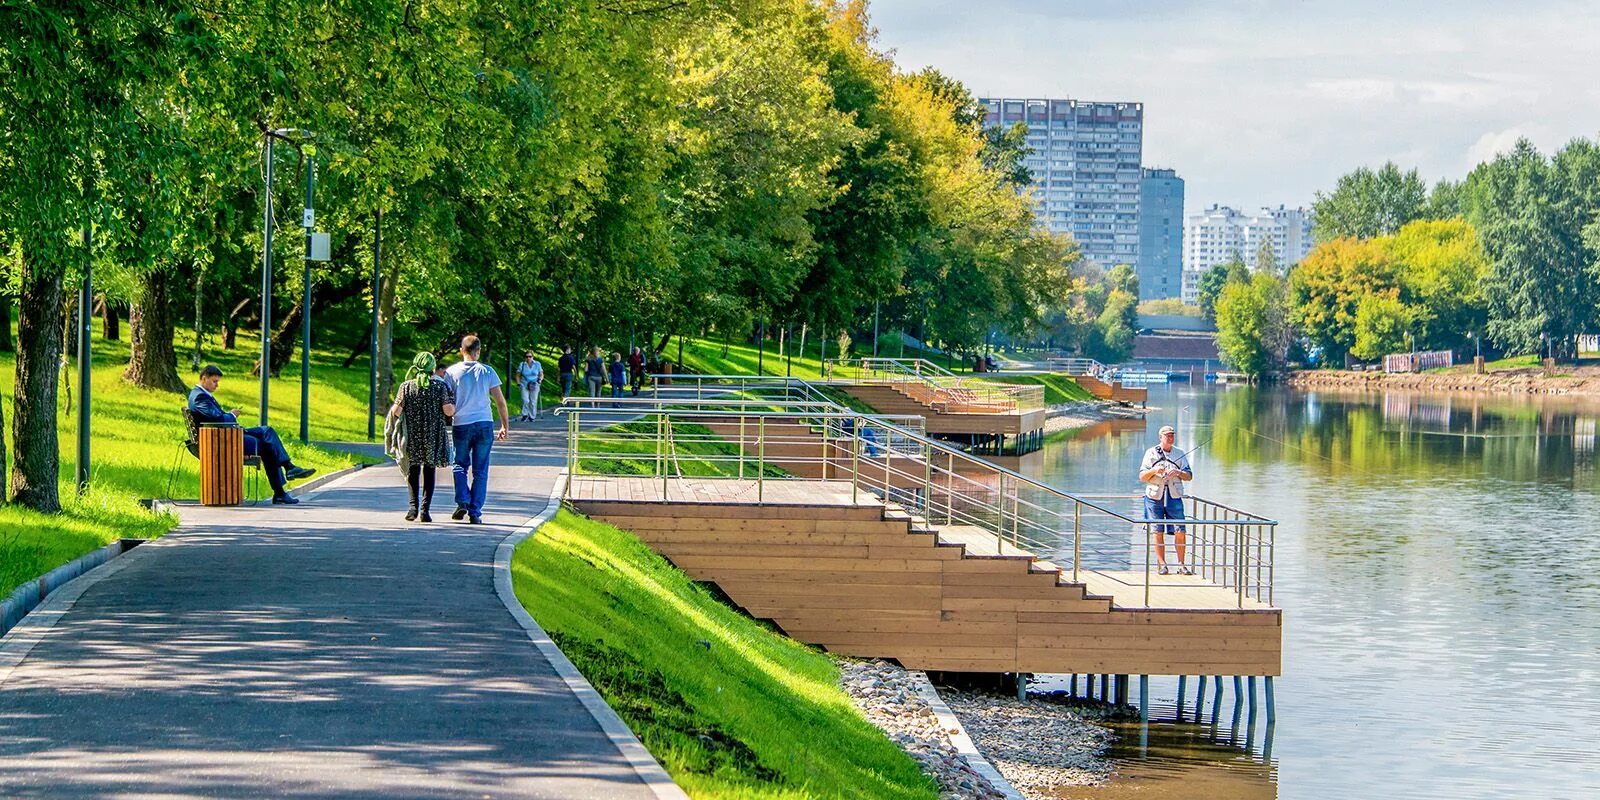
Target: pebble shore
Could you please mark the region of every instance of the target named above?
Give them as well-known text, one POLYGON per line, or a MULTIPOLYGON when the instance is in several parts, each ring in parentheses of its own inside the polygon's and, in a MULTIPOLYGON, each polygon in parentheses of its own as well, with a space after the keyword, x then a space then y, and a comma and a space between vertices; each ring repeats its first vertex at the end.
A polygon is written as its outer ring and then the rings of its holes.
MULTIPOLYGON (((1100 756, 1111 739, 1111 733, 1086 721, 1066 707, 1044 702, 1023 702, 1001 696, 944 689, 939 692, 984 755, 1027 798, 1050 798, 1050 790, 1069 785, 1089 785, 1105 781, 1111 765, 1100 756)), ((916 760, 939 785, 941 799, 1002 800, 1007 796, 993 786, 956 751, 929 705, 918 694, 914 680, 906 670, 884 661, 841 661, 841 684, 866 717, 916 760)))

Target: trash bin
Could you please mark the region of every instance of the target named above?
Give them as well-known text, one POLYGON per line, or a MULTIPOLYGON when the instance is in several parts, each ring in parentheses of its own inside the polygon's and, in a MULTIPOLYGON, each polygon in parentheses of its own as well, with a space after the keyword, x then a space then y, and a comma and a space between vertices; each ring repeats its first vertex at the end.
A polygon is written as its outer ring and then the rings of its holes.
POLYGON ((202 425, 199 429, 200 497, 201 505, 216 506, 237 506, 243 500, 243 483, 244 437, 242 428, 235 425, 202 425))

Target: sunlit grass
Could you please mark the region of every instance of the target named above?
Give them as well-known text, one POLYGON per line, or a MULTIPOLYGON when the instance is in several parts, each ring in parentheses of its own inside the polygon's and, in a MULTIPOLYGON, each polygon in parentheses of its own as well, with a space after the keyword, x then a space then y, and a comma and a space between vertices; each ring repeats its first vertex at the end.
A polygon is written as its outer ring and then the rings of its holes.
MULTIPOLYGON (((180 446, 186 437, 180 409, 186 402, 185 395, 135 388, 121 379, 130 353, 126 342, 107 342, 95 337, 91 391, 90 492, 82 499, 75 494, 77 435, 75 370, 66 370, 74 380, 71 411, 67 410, 64 390, 58 424, 61 459, 59 475, 64 508, 61 515, 45 515, 14 506, 0 506, 0 597, 19 584, 118 538, 147 538, 168 531, 176 521, 171 515, 156 515, 140 504, 139 499, 198 496, 198 461, 180 446)), ((366 440, 367 363, 364 357, 347 369, 338 354, 313 353, 310 393, 310 436, 312 440, 366 440)), ((364 460, 342 452, 298 443, 299 359, 270 385, 270 420, 282 436, 296 464, 318 469, 324 475, 364 460)), ((259 379, 248 376, 260 341, 241 334, 237 351, 211 351, 206 361, 216 363, 227 373, 217 396, 226 407, 243 407, 242 424, 253 425, 258 421, 259 379)), ((8 463, 13 463, 10 417, 14 392, 14 355, 0 353, 0 399, 7 414, 8 463)), ((180 378, 188 385, 195 377, 185 356, 192 347, 192 337, 179 334, 180 378)), ((264 476, 258 485, 264 494, 267 486, 264 476)))
POLYGON ((780 635, 728 607, 625 531, 564 511, 518 547, 512 562, 517 597, 612 705, 679 784, 694 798, 934 798, 936 789, 911 759, 864 719, 837 685, 838 669, 830 657, 780 635))

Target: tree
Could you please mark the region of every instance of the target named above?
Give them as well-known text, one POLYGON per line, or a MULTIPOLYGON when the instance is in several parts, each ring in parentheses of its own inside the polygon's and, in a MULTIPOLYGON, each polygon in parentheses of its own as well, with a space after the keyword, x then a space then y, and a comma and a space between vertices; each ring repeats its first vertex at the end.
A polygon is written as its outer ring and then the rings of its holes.
POLYGON ((1340 238, 1318 244, 1290 273, 1288 283, 1291 323, 1321 350, 1320 363, 1339 362, 1355 345, 1357 309, 1363 297, 1386 291, 1398 291, 1400 283, 1397 266, 1383 244, 1349 238, 1340 238))
POLYGON ((1351 351, 1352 355, 1365 361, 1376 361, 1386 355, 1398 352, 1404 348, 1406 335, 1412 332, 1414 321, 1413 309, 1402 302, 1390 292, 1363 296, 1358 304, 1355 319, 1355 341, 1351 351))
POLYGON ((1253 272, 1258 273, 1266 272, 1276 274, 1279 270, 1278 257, 1270 240, 1264 239, 1256 251, 1253 272))
POLYGON ((1208 322, 1215 323, 1215 304, 1225 286, 1231 282, 1240 283, 1248 281, 1248 272, 1241 259, 1235 257, 1226 262, 1214 265, 1202 274, 1198 282, 1198 295, 1197 304, 1204 319, 1208 322))
POLYGON ((1313 207, 1313 230, 1316 241, 1322 242, 1345 237, 1367 239, 1396 232, 1407 223, 1422 216, 1428 199, 1428 188, 1415 169, 1404 173, 1391 161, 1374 171, 1364 166, 1340 178, 1333 192, 1328 194, 1317 192, 1313 207))
POLYGON ((1291 338, 1291 332, 1286 313, 1287 292, 1284 280, 1271 271, 1254 274, 1248 283, 1228 283, 1222 291, 1216 306, 1218 332, 1217 345, 1224 362, 1254 378, 1283 367, 1291 338))

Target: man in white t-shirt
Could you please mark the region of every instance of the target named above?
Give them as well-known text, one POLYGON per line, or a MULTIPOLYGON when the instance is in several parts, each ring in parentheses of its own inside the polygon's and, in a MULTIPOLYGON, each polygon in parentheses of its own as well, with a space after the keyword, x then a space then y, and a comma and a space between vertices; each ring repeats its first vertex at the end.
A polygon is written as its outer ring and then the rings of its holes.
MULTIPOLYGON (((1193 475, 1186 454, 1175 449, 1175 428, 1164 425, 1159 432, 1159 443, 1146 451, 1141 463, 1139 479, 1145 483, 1144 506, 1146 519, 1181 520, 1185 518, 1184 503, 1184 481, 1193 479, 1193 475)), ((1194 574, 1186 561, 1186 531, 1184 525, 1156 524, 1154 528, 1156 553, 1160 575, 1168 574, 1164 533, 1173 533, 1179 572, 1186 575, 1194 574)))
POLYGON ((478 360, 481 350, 480 338, 469 334, 463 338, 460 347, 462 361, 448 368, 447 375, 455 390, 456 401, 452 427, 455 452, 453 474, 457 507, 451 518, 455 520, 468 519, 471 524, 482 524, 481 516, 487 492, 490 453, 494 439, 507 439, 510 419, 507 403, 501 389, 501 380, 492 368, 478 360), (500 420, 498 430, 495 426, 491 400, 500 420))

